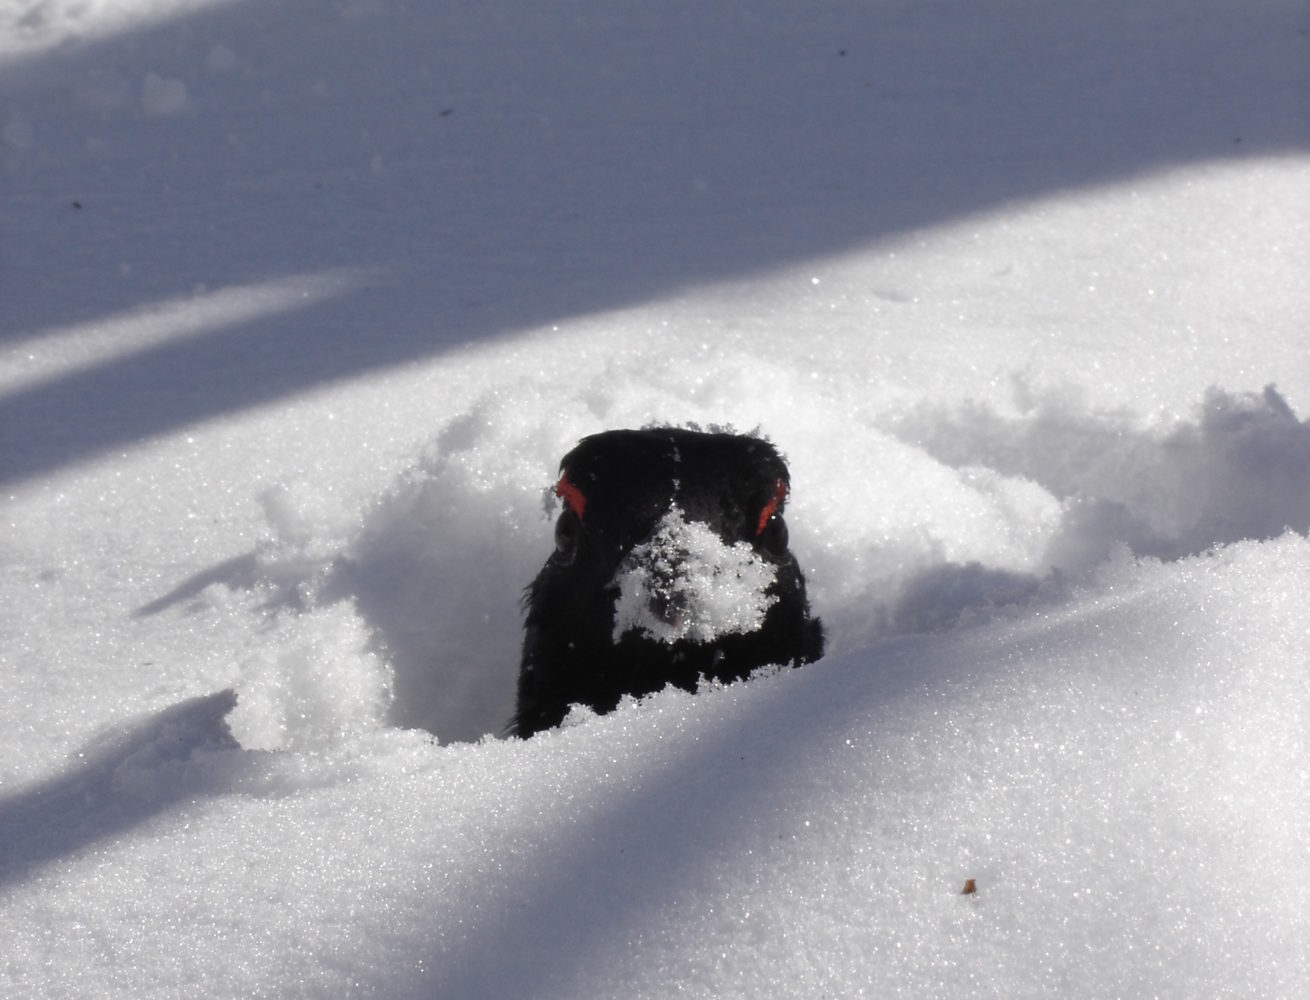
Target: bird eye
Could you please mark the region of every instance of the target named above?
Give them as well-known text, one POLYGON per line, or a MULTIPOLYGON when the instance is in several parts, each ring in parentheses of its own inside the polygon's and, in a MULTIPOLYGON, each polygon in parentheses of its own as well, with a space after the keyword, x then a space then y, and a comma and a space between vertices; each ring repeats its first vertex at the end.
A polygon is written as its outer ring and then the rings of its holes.
POLYGON ((788 482, 780 478, 775 481, 773 493, 760 511, 756 525, 755 535, 757 547, 768 558, 775 561, 780 560, 786 552, 788 541, 788 530, 781 513, 788 493, 788 482))
POLYGON ((563 499, 565 506, 575 514, 580 519, 585 516, 586 498, 582 491, 570 481, 566 473, 561 476, 554 489, 555 494, 563 499))
POLYGON ((557 552, 563 562, 568 563, 572 562, 577 553, 582 535, 581 520, 571 509, 565 509, 555 523, 555 542, 557 552))
POLYGON ((787 525, 781 514, 774 513, 767 519, 757 537, 757 544, 762 553, 768 558, 776 561, 782 558, 787 551, 789 536, 787 525))
POLYGON ((758 517, 755 532, 756 537, 762 536, 771 520, 776 516, 780 514, 786 499, 788 491, 788 485, 785 479, 779 479, 775 481, 774 492, 768 501, 763 505, 758 517))

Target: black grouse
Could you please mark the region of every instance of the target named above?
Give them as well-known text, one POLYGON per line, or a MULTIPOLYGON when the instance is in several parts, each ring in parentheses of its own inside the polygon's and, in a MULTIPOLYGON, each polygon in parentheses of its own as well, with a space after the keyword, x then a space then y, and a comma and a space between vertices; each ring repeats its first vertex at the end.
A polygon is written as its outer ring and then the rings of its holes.
POLYGON ((614 709, 624 695, 642 696, 671 684, 693 691, 701 677, 722 681, 741 679, 765 664, 801 664, 821 658, 825 646, 821 621, 810 614, 803 575, 790 549, 783 511, 789 488, 788 468, 773 445, 759 437, 685 429, 613 430, 584 438, 561 462, 561 475, 553 491, 564 503, 555 527, 556 549, 525 593, 526 621, 515 716, 509 732, 525 737, 559 724, 574 703, 603 713, 614 709))

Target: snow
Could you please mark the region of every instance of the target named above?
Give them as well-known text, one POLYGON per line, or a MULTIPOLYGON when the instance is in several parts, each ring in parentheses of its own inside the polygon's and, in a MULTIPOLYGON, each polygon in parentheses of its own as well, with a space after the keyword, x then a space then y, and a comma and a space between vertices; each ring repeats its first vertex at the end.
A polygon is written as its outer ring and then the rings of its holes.
POLYGON ((0 996, 1178 996, 1310 996, 1310 376, 1310 65, 1304 4, 1259 2, 691 4, 460 4, 47 0, 0 5, 0 927, 0 996), (670 690, 524 741, 495 738, 512 713, 522 590, 552 549, 549 495, 560 457, 588 432, 659 422, 758 428, 788 456, 788 531, 829 638, 823 661, 692 694, 670 690))
POLYGON ((729 545, 707 524, 687 521, 685 513, 674 503, 657 524, 649 541, 635 546, 614 578, 619 592, 615 604, 614 642, 632 629, 664 644, 686 639, 709 644, 724 635, 753 632, 762 626, 768 609, 778 598, 766 592, 776 578, 776 568, 744 541, 729 545), (667 608, 667 613, 657 614, 656 608, 667 608))

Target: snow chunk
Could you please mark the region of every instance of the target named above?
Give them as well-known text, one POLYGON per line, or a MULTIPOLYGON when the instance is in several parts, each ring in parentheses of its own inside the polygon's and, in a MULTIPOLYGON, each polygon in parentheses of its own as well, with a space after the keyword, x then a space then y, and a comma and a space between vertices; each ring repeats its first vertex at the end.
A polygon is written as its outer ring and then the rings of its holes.
POLYGON ((665 644, 683 639, 710 643, 721 635, 749 632, 759 628, 768 609, 777 599, 766 592, 776 575, 774 566, 759 556, 746 541, 727 545, 707 524, 686 522, 683 513, 675 504, 660 522, 650 541, 635 547, 615 578, 621 593, 616 605, 614 640, 633 628, 665 644))
POLYGON ((290 636, 272 643, 243 664, 243 678, 237 689, 239 701, 230 718, 232 734, 245 749, 323 749, 345 736, 375 729, 384 723, 393 694, 390 668, 373 649, 368 630, 351 607, 341 605, 297 617, 290 636))

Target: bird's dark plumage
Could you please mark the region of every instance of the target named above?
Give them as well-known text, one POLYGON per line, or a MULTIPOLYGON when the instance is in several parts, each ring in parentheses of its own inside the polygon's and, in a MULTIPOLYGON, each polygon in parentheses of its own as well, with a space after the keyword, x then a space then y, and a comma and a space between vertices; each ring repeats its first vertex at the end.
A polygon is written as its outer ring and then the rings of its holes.
POLYGON ((509 729, 522 737, 559 724, 573 703, 604 713, 613 709, 624 695, 641 696, 671 684, 693 691, 700 677, 733 681, 766 664, 797 664, 817 660, 823 653, 823 626, 810 614, 803 575, 788 546, 782 511, 790 484, 787 466, 771 443, 756 437, 682 429, 613 430, 587 437, 563 458, 556 492, 564 506, 556 525, 556 549, 527 590, 525 629, 516 714, 509 729))

